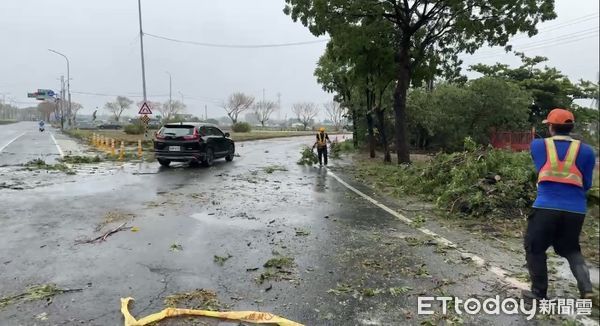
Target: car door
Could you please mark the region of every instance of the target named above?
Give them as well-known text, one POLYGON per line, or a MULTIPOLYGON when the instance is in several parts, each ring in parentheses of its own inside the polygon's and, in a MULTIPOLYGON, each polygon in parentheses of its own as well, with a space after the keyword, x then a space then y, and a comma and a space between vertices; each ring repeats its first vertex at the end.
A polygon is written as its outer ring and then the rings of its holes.
POLYGON ((224 133, 219 129, 215 127, 209 127, 210 132, 213 143, 214 141, 215 147, 215 155, 218 156, 222 156, 226 155, 228 149, 227 144, 227 140, 225 137, 224 133))

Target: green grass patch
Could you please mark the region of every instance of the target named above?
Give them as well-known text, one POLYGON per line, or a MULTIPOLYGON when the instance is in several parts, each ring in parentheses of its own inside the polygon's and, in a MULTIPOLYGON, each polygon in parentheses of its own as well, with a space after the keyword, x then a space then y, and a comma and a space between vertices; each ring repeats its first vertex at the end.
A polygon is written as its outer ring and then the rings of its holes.
POLYGON ((0 125, 3 125, 15 123, 18 121, 14 120, 0 120, 0 125))
POLYGON ((354 147, 353 142, 352 140, 344 140, 346 141, 338 142, 334 142, 331 144, 330 151, 330 157, 333 159, 338 159, 340 158, 342 154, 352 153, 356 151, 354 147))

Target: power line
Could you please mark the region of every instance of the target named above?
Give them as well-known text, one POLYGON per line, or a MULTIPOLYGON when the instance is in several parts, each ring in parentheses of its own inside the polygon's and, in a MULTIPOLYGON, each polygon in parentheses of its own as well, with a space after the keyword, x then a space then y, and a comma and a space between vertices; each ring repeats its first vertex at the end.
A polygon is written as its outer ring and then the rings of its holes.
MULTIPOLYGON (((575 18, 564 22, 547 26, 543 27, 542 27, 538 30, 541 32, 545 32, 563 28, 565 27, 574 25, 582 23, 587 21, 594 20, 598 20, 596 19, 600 16, 600 12, 595 12, 597 13, 594 13, 575 18)), ((525 38, 527 37, 526 35, 525 38)))
MULTIPOLYGON (((132 97, 143 97, 143 95, 136 93, 126 93, 116 94, 98 93, 92 92, 76 91, 72 91, 73 94, 85 95, 92 96, 98 96, 111 97, 122 96, 126 95, 132 97)), ((152 95, 152 97, 163 97, 168 96, 168 94, 164 95, 165 94, 162 94, 158 95, 152 95)))
MULTIPOLYGON (((556 41, 564 40, 568 40, 573 37, 577 37, 587 35, 591 33, 598 33, 598 26, 586 29, 568 33, 568 34, 559 35, 551 38, 529 42, 518 44, 512 44, 513 47, 527 46, 527 47, 535 45, 540 45, 548 43, 553 43, 556 41)), ((477 53, 477 56, 498 53, 506 51, 501 50, 489 50, 487 51, 482 51, 477 53)))
MULTIPOLYGON (((572 38, 557 42, 550 42, 546 44, 540 44, 532 46, 527 47, 519 48, 520 51, 528 51, 535 50, 548 47, 554 47, 572 43, 576 42, 595 37, 597 37, 598 33, 594 33, 586 36, 572 38)), ((497 57, 506 53, 507 52, 501 51, 494 54, 480 55, 470 57, 470 59, 483 59, 497 57)))
POLYGON ((306 45, 328 42, 331 39, 323 39, 310 41, 296 42, 285 43, 263 44, 221 44, 200 42, 184 40, 176 39, 172 38, 148 33, 144 33, 144 35, 159 39, 165 40, 173 42, 180 43, 195 45, 207 47, 220 48, 269 48, 286 47, 306 45))
MULTIPOLYGON (((128 93, 115 94, 92 92, 76 91, 72 91, 73 94, 88 96, 109 97, 126 96, 136 98, 143 98, 142 94, 130 92, 128 93)), ((213 103, 220 104, 221 100, 216 98, 199 96, 186 96, 186 100, 199 101, 205 103, 213 103)), ((170 94, 149 94, 148 97, 151 98, 157 98, 168 97, 170 94)))

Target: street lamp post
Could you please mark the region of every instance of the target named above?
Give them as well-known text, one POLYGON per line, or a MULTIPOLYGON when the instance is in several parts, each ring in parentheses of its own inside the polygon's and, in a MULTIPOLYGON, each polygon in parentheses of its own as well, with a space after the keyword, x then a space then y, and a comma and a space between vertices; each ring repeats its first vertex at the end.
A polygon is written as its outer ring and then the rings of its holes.
POLYGON ((71 118, 72 120, 71 113, 72 113, 71 108, 72 108, 71 103, 70 81, 70 64, 69 60, 67 56, 57 51, 50 49, 48 49, 49 51, 59 55, 66 59, 67 67, 67 83, 68 103, 68 111, 67 109, 68 121, 70 127, 72 125, 71 118))

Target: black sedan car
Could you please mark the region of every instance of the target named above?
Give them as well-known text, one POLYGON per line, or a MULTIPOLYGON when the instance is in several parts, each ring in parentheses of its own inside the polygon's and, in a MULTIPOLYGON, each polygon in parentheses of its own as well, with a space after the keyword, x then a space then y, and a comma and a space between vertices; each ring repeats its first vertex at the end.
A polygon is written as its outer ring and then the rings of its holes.
POLYGON ((201 163, 206 166, 212 165, 215 159, 223 158, 227 161, 232 161, 235 153, 235 146, 234 142, 230 137, 229 133, 225 133, 216 126, 208 123, 183 122, 181 123, 172 123, 164 125, 156 134, 154 142, 154 149, 155 155, 159 163, 163 166, 168 166, 172 162, 188 162, 191 164, 196 164, 201 163))

